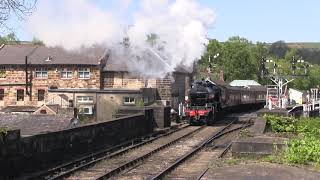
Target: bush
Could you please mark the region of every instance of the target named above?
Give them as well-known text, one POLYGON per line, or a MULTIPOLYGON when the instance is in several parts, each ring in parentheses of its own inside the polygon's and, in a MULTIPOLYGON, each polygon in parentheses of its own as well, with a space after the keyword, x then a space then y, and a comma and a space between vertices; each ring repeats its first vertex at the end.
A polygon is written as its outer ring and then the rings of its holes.
POLYGON ((284 153, 284 157, 287 162, 291 163, 304 164, 308 164, 309 162, 313 162, 317 164, 318 165, 320 165, 320 139, 310 134, 304 134, 302 138, 298 139, 293 139, 290 143, 287 150, 284 153))
POLYGON ((294 118, 289 117, 285 117, 270 115, 265 115, 264 117, 267 121, 268 124, 271 128, 273 132, 278 132, 276 133, 285 132, 295 132, 296 130, 296 124, 297 120, 294 118))
POLYGON ((305 164, 314 163, 320 167, 320 118, 304 118, 298 119, 287 117, 283 117, 267 115, 265 117, 273 132, 278 132, 276 133, 284 132, 288 132, 297 133, 297 136, 288 143, 288 148, 282 153, 284 161, 290 164, 305 164))

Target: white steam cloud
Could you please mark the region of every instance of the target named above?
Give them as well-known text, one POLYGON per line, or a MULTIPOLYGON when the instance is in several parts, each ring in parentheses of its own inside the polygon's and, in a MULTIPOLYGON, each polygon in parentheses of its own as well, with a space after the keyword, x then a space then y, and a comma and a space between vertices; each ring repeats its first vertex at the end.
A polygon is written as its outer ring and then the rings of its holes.
POLYGON ((81 47, 89 47, 96 44, 104 45, 111 50, 111 58, 113 63, 126 65, 129 70, 134 73, 149 77, 163 77, 179 66, 191 67, 194 61, 200 58, 203 53, 208 42, 207 35, 207 30, 213 25, 215 18, 214 12, 210 9, 202 6, 194 0, 140 0, 138 8, 130 7, 135 5, 132 0, 121 0, 113 9, 107 10, 101 8, 101 1, 93 0, 40 0, 36 11, 29 20, 28 26, 31 33, 36 37, 42 40, 48 46, 61 46, 68 50, 75 50, 81 47), (121 44, 125 36, 129 38, 128 47, 121 44))

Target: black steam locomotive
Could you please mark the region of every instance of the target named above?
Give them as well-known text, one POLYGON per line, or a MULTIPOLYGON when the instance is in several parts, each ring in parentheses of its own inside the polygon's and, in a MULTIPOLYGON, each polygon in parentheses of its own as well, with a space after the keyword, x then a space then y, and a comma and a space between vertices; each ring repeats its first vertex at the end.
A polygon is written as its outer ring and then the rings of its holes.
POLYGON ((263 107, 265 103, 266 99, 266 88, 262 86, 233 87, 224 82, 220 81, 212 81, 209 79, 205 79, 207 80, 196 81, 192 84, 186 104, 185 112, 187 118, 191 124, 198 123, 205 123, 211 125, 215 120, 218 113, 227 111, 230 112, 244 108, 252 108, 263 107))

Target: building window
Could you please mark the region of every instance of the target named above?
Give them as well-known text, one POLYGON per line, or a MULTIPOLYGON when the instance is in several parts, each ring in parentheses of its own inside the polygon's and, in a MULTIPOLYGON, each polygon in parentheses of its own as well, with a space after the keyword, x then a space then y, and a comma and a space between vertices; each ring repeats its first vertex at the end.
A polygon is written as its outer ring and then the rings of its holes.
POLYGON ((20 89, 21 90, 17 90, 17 101, 24 101, 24 90, 20 89))
POLYGON ((46 68, 36 68, 36 78, 48 78, 48 69, 46 68))
POLYGON ((93 103, 93 96, 78 96, 77 98, 77 102, 80 103, 93 103))
POLYGON ((79 79, 90 79, 90 68, 79 68, 78 71, 78 75, 79 79))
POLYGON ((135 104, 135 98, 133 97, 124 97, 124 104, 127 105, 131 105, 135 104))
POLYGON ((4 99, 4 89, 0 89, 0 101, 3 101, 4 99))
POLYGON ((72 79, 73 73, 71 68, 63 68, 61 71, 61 78, 64 79, 72 79))
POLYGON ((6 70, 4 66, 0 66, 0 78, 6 78, 6 70))
POLYGON ((44 101, 45 99, 45 90, 38 90, 38 101, 44 101))
POLYGON ((93 110, 93 106, 84 106, 80 108, 79 111, 80 114, 91 115, 92 115, 94 114, 93 110))

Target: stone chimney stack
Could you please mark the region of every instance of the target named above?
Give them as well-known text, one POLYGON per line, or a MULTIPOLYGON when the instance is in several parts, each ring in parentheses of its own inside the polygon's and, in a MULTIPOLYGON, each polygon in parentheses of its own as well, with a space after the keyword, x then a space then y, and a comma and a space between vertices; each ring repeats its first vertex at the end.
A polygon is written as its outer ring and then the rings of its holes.
POLYGON ((220 70, 220 74, 219 78, 221 81, 225 81, 224 78, 224 71, 222 70, 220 70))

